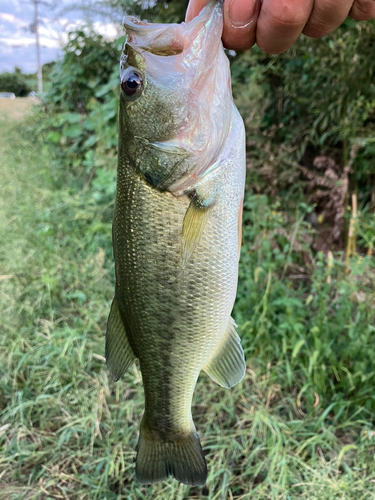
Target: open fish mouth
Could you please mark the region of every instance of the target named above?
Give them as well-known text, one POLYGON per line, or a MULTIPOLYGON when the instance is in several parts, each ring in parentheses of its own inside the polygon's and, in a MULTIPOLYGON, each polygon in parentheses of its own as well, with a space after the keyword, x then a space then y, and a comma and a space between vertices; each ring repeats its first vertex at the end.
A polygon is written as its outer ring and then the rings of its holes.
POLYGON ((200 47, 204 44, 210 43, 210 39, 216 42, 222 37, 218 36, 218 31, 222 32, 223 24, 223 0, 211 0, 196 18, 188 23, 174 24, 156 24, 143 21, 133 16, 125 16, 123 22, 127 35, 127 43, 136 48, 158 55, 165 56, 180 54, 193 44, 200 47))
POLYGON ((127 42, 138 49, 147 51, 157 55, 163 56, 176 55, 182 53, 185 47, 185 41, 181 33, 179 25, 170 25, 170 27, 166 29, 165 25, 157 25, 146 23, 134 17, 129 16, 124 18, 123 22, 127 33, 127 42))

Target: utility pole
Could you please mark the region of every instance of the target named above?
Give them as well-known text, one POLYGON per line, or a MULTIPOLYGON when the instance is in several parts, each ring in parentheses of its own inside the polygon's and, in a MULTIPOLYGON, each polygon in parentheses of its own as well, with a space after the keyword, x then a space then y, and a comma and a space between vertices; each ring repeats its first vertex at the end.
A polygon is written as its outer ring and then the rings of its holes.
POLYGON ((31 2, 34 6, 34 21, 29 27, 29 31, 35 34, 36 38, 37 65, 38 92, 40 94, 42 93, 43 89, 42 74, 42 70, 40 52, 39 29, 38 8, 38 4, 43 4, 47 6, 51 6, 43 0, 32 0, 24 1, 20 0, 21 5, 23 3, 29 4, 31 2))
POLYGON ((38 0, 32 0, 34 5, 34 23, 33 27, 35 31, 36 39, 37 62, 37 67, 38 89, 38 93, 41 94, 43 90, 42 75, 42 70, 40 56, 39 32, 38 29, 38 0))

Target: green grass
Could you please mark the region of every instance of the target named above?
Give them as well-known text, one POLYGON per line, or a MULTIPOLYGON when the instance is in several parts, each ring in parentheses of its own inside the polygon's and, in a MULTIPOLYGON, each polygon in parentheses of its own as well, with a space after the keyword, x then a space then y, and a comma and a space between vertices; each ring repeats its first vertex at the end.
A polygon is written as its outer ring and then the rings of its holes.
POLYGON ((208 461, 209 477, 205 488, 189 488, 172 480, 145 488, 134 481, 134 452, 144 403, 140 372, 136 365, 117 385, 108 379, 103 356, 105 325, 114 284, 113 262, 111 248, 112 177, 99 168, 93 182, 89 174, 78 174, 48 150, 44 136, 32 133, 33 121, 19 124, 0 120, 0 299, 1 321, 0 378, 0 499, 137 500, 227 499, 276 500, 361 500, 375 498, 375 405, 374 396, 375 374, 375 267, 373 258, 353 258, 349 275, 338 253, 330 270, 325 255, 310 252, 309 229, 303 222, 303 205, 292 218, 265 197, 248 194, 245 205, 245 223, 238 298, 235 309, 248 362, 247 377, 231 391, 222 390, 203 374, 196 389, 193 414, 208 461))

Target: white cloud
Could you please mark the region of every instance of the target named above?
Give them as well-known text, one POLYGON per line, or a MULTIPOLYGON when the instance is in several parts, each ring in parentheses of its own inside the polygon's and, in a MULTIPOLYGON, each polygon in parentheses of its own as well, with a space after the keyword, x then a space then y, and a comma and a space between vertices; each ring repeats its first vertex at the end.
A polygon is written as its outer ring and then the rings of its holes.
MULTIPOLYGON (((15 65, 27 72, 34 72, 36 68, 35 34, 31 33, 29 28, 34 18, 34 9, 31 3, 24 3, 19 0, 0 0, 0 71, 11 71, 15 65)), ((52 60, 56 60, 63 45, 68 41, 68 33, 86 25, 83 14, 79 12, 68 12, 59 18, 55 18, 53 12, 41 3, 39 9, 39 29, 41 49, 41 59, 43 64, 52 60)), ((122 34, 114 23, 95 21, 93 25, 93 29, 109 39, 114 39, 122 34)), ((67 0, 60 0, 60 4, 67 4, 67 0)))
POLYGON ((3 13, 0 12, 0 19, 15 26, 19 28, 28 26, 28 23, 27 23, 21 19, 20 19, 14 15, 13 14, 3 13))

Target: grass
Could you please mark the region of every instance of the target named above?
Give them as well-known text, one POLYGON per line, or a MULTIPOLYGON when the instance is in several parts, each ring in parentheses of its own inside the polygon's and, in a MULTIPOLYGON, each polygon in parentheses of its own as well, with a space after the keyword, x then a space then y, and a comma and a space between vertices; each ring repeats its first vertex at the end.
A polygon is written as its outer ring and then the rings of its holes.
POLYGON ((0 388, 0 499, 19 500, 33 499, 104 500, 146 499, 165 500, 201 499, 292 500, 365 500, 375 498, 375 413, 374 392, 375 282, 373 257, 354 257, 348 274, 341 255, 336 254, 331 268, 324 255, 312 253, 302 205, 293 218, 264 196, 247 195, 238 299, 235 308, 248 364, 246 379, 230 391, 221 389, 202 374, 196 389, 193 414, 208 461, 209 477, 205 488, 189 488, 172 480, 145 488, 134 481, 134 453, 143 404, 141 376, 136 365, 117 385, 108 379, 104 361, 104 332, 114 281, 111 247, 111 215, 114 200, 105 177, 105 190, 100 187, 100 178, 79 177, 49 151, 43 135, 33 133, 34 119, 18 122, 6 118, 0 121, 0 299, 1 321, 0 388))

